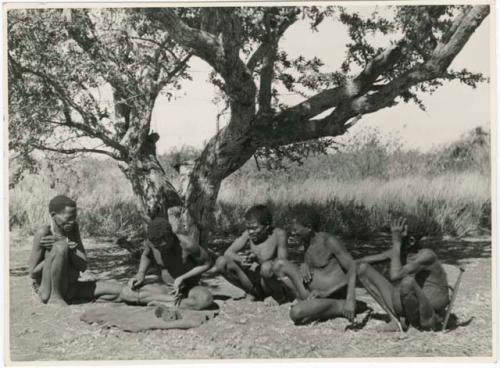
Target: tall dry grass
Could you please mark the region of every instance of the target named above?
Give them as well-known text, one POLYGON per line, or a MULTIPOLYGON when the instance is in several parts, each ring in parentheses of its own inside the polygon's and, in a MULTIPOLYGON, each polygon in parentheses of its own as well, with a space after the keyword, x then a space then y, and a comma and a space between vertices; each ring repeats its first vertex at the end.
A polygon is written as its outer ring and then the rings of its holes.
POLYGON ((236 224, 240 225, 245 208, 258 203, 266 203, 273 207, 276 221, 281 224, 286 224, 288 214, 296 207, 304 205, 314 207, 323 217, 326 230, 340 233, 347 236, 360 237, 368 236, 386 225, 388 218, 395 215, 411 216, 418 222, 426 223, 430 235, 445 234, 460 236, 475 234, 486 231, 489 227, 490 195, 490 181, 488 176, 472 172, 442 174, 435 177, 404 177, 389 179, 368 178, 354 182, 312 178, 308 178, 298 182, 277 178, 272 181, 242 178, 224 184, 219 195, 219 205, 217 213, 218 222, 224 227, 233 228, 236 224))
MULTIPOLYGON (((240 231, 245 210, 253 204, 266 203, 273 208, 276 224, 286 225, 292 212, 307 206, 312 207, 322 215, 324 229, 344 236, 364 238, 386 227, 389 216, 407 216, 430 235, 445 234, 456 236, 474 235, 488 232, 491 227, 491 206, 489 138, 484 132, 475 130, 458 141, 427 153, 404 150, 398 142, 382 143, 376 132, 369 132, 348 142, 341 151, 333 154, 308 158, 303 166, 290 165, 288 169, 276 171, 258 170, 252 160, 222 183, 215 215, 216 221, 214 230, 229 233, 240 231)), ((47 203, 55 194, 66 194, 76 199, 79 207, 79 222, 85 236, 115 236, 132 231, 142 225, 130 184, 112 161, 84 158, 62 165, 44 163, 39 173, 27 176, 9 192, 10 226, 31 234, 48 221, 47 203)), ((179 181, 170 165, 196 155, 195 151, 186 147, 159 158, 175 186, 179 181)))

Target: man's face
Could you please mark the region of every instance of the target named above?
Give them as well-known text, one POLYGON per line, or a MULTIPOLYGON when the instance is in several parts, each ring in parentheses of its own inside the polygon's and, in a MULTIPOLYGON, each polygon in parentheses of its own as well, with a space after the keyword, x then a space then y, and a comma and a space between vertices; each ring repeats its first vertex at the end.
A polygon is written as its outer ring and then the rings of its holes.
POLYGON ((295 219, 293 219, 290 229, 290 235, 295 239, 301 241, 305 240, 311 233, 311 228, 305 226, 299 222, 295 219))
POLYGON ((73 230, 76 223, 77 211, 76 207, 70 207, 66 206, 65 209, 57 213, 54 212, 51 214, 57 226, 61 229, 67 234, 73 230))
POLYGON ((248 232, 250 238, 253 243, 260 243, 266 239, 268 235, 269 225, 265 225, 258 222, 257 219, 250 219, 246 221, 246 228, 248 232))

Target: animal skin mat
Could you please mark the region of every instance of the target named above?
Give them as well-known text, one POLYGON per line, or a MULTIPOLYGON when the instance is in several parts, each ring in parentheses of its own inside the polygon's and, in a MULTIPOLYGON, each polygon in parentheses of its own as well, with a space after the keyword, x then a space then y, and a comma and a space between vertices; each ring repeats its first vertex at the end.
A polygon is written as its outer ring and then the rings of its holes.
POLYGON ((94 307, 83 313, 80 317, 81 320, 89 324, 97 323, 106 327, 115 327, 128 332, 135 332, 159 329, 187 329, 197 327, 215 317, 219 311, 218 305, 214 303, 211 309, 199 311, 180 309, 167 306, 132 306, 120 304, 109 304, 105 306, 94 307))

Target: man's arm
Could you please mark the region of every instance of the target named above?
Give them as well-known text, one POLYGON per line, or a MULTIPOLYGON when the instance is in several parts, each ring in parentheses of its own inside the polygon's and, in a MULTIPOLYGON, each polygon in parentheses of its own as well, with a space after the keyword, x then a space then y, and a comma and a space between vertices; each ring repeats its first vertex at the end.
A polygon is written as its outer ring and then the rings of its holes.
POLYGON ((45 228, 38 231, 34 236, 32 249, 28 263, 28 268, 31 278, 36 278, 41 272, 43 268, 43 263, 44 259, 45 249, 41 247, 40 243, 42 238, 48 234, 48 232, 45 228))
POLYGON ((86 252, 84 248, 79 229, 78 224, 75 224, 75 237, 77 245, 69 254, 71 264, 73 265, 75 269, 81 272, 85 271, 87 268, 87 257, 86 252))
POLYGON ((285 230, 281 229, 276 229, 277 241, 277 259, 281 259, 286 260, 288 256, 287 241, 287 235, 285 230))
POLYGON ((237 253, 243 249, 247 243, 249 238, 248 232, 246 231, 239 237, 238 237, 224 253, 224 255, 229 257, 235 261, 241 263, 242 263, 242 259, 241 258, 237 253))
POLYGON ((348 280, 346 302, 344 308, 344 316, 350 320, 354 320, 355 306, 355 285, 357 269, 357 264, 354 260, 350 254, 341 243, 341 242, 331 236, 327 236, 327 243, 329 247, 332 251, 339 262, 342 268, 347 271, 348 280))
POLYGON ((143 280, 145 277, 145 275, 151 263, 151 257, 150 259, 151 251, 151 250, 148 244, 145 244, 143 252, 142 252, 141 256, 137 273, 137 276, 141 277, 143 280))
POLYGON ((179 283, 193 277, 200 275, 210 269, 212 265, 212 261, 207 251, 193 240, 190 237, 178 235, 181 239, 183 249, 187 254, 187 256, 195 260, 198 265, 193 268, 184 274, 177 278, 179 283))
POLYGON ((432 250, 428 249, 421 249, 418 253, 415 259, 405 265, 398 270, 391 268, 391 280, 394 281, 400 280, 406 276, 410 275, 414 275, 437 260, 437 256, 432 250))
POLYGON ((390 277, 392 281, 398 280, 402 278, 401 273, 402 266, 401 261, 401 250, 403 239, 407 236, 408 232, 408 228, 406 224, 406 219, 402 218, 391 221, 392 248, 391 258, 390 277))
POLYGON ((369 264, 390 260, 392 255, 392 248, 381 253, 376 254, 374 255, 366 256, 362 258, 356 260, 357 263, 367 263, 369 264))

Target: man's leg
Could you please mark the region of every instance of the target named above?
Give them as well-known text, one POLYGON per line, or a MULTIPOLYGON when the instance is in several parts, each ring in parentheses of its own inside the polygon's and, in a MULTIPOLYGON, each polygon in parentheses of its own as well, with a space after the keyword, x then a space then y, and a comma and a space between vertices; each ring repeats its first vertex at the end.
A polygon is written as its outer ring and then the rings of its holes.
POLYGON ((343 316, 343 309, 345 300, 329 299, 314 299, 310 300, 306 300, 300 301, 290 308, 290 317, 296 325, 308 324, 314 321, 330 319, 343 316))
POLYGON ((226 256, 221 256, 215 261, 215 266, 218 272, 223 275, 226 280, 237 287, 242 289, 247 293, 255 296, 257 289, 255 288, 260 286, 255 285, 249 277, 241 267, 235 261, 230 258, 226 256))
POLYGON ((124 285, 120 283, 113 281, 79 281, 74 285, 73 298, 74 300, 85 301, 92 301, 96 300, 109 301, 120 301, 120 295, 124 285))
POLYGON ((384 310, 393 316, 397 316, 402 315, 402 311, 394 305, 393 300, 394 286, 382 275, 371 266, 365 263, 361 263, 358 267, 358 277, 364 287, 367 291, 384 310))
POLYGON ((68 279, 67 275, 68 263, 68 245, 64 242, 56 242, 50 251, 46 253, 42 274, 42 278, 39 290, 39 294, 43 303, 53 303, 66 305, 65 297, 68 290, 68 279))
POLYGON ((404 312, 399 295, 399 288, 395 288, 388 280, 371 266, 365 263, 361 263, 358 267, 357 272, 358 277, 365 289, 385 311, 389 316, 394 325, 395 326, 390 326, 391 330, 396 328, 400 331, 404 331, 406 328, 406 324, 404 320, 404 312))
POLYGON ((402 303, 405 313, 405 315, 409 322, 413 327, 420 328, 424 330, 432 330, 437 328, 440 320, 439 316, 435 312, 430 302, 425 295, 422 290, 413 277, 407 276, 401 280, 399 288, 402 303))
POLYGON ((295 295, 299 300, 304 300, 308 297, 309 293, 305 287, 303 283, 303 279, 297 266, 291 262, 287 260, 275 260, 273 267, 273 271, 277 276, 295 295))

